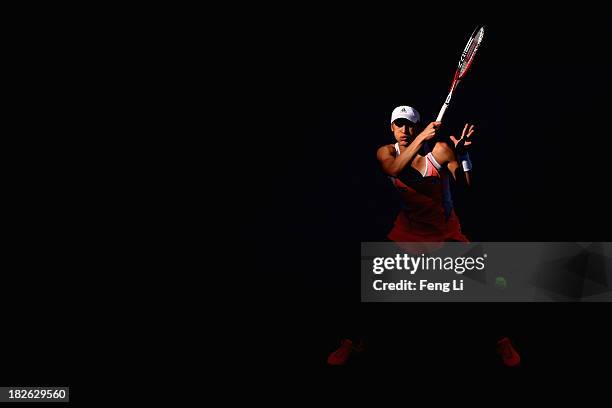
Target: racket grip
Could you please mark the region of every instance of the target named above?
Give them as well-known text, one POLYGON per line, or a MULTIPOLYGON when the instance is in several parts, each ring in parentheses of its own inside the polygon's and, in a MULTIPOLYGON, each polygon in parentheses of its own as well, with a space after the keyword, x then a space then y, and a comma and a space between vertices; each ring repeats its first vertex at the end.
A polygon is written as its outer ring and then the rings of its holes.
POLYGON ((436 120, 436 122, 441 122, 444 115, 450 103, 451 99, 452 98, 454 89, 455 89, 459 82, 458 80, 454 80, 452 86, 451 84, 451 89, 440 111, 436 120))
POLYGON ((444 103, 444 104, 439 113, 436 119, 436 122, 441 122, 447 108, 448 108, 449 104, 450 103, 444 103))

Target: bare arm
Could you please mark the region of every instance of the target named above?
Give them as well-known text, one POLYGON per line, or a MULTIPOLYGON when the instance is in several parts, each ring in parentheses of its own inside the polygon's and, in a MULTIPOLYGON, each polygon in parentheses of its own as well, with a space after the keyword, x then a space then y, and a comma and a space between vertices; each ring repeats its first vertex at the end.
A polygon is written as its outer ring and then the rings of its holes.
POLYGON ((390 146, 384 146, 378 149, 377 156, 383 170, 387 174, 393 177, 398 177, 406 167, 410 165, 425 141, 434 137, 439 126, 439 122, 431 122, 423 132, 421 132, 403 152, 398 157, 390 146))
POLYGON ((442 165, 446 165, 449 171, 452 175, 455 181, 459 184, 463 184, 467 186, 471 186, 471 171, 467 172, 464 172, 462 167, 457 158, 452 148, 444 142, 437 142, 432 153, 437 162, 442 165))
POLYGON ((456 157, 454 151, 453 153, 451 149, 451 153, 454 157, 448 162, 447 167, 453 176, 456 182, 461 184, 465 183, 470 188, 472 181, 472 174, 471 170, 466 172, 463 169, 461 165, 456 157))

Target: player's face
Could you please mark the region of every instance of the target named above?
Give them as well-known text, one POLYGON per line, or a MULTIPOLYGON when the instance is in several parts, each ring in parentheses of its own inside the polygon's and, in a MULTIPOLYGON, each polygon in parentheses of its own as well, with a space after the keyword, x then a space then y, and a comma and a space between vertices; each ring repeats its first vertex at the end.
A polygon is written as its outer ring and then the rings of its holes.
POLYGON ((391 128, 394 134, 396 141, 401 145, 407 146, 414 138, 416 135, 416 125, 408 120, 404 118, 399 118, 392 123, 391 128))

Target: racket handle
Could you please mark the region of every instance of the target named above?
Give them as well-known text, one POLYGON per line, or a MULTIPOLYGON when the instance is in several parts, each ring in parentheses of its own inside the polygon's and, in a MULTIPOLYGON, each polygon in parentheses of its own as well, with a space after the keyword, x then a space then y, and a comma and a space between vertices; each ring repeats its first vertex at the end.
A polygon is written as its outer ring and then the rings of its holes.
POLYGON ((439 113, 436 119, 436 122, 441 122, 447 108, 448 108, 449 104, 450 103, 444 103, 444 104, 439 113))
POLYGON ((441 122, 444 115, 450 103, 451 99, 453 95, 453 92, 456 88, 459 83, 459 80, 455 79, 452 84, 451 87, 450 91, 440 111, 436 120, 436 122, 441 122))

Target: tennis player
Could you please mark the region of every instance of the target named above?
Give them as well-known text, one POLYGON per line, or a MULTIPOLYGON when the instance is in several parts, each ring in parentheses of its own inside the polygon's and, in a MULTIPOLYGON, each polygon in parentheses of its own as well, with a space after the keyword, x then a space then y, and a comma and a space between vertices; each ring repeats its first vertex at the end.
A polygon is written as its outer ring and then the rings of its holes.
MULTIPOLYGON (((468 238, 462 233, 459 219, 454 211, 450 188, 450 179, 470 187, 472 180, 472 165, 468 151, 474 131, 474 125, 466 123, 459 138, 449 136, 453 146, 439 138, 441 122, 431 122, 419 133, 420 115, 417 110, 409 106, 397 106, 391 114, 390 128, 397 143, 383 146, 377 150, 377 158, 384 173, 388 175, 401 197, 402 207, 391 230, 387 236, 390 241, 399 242, 446 242, 450 241, 469 242, 468 238)), ((328 365, 344 365, 354 350, 363 350, 363 342, 356 348, 351 339, 343 339, 340 347, 328 357, 328 365)), ((505 365, 514 367, 520 363, 520 356, 513 347, 511 341, 505 337, 498 342, 497 349, 505 365)))

